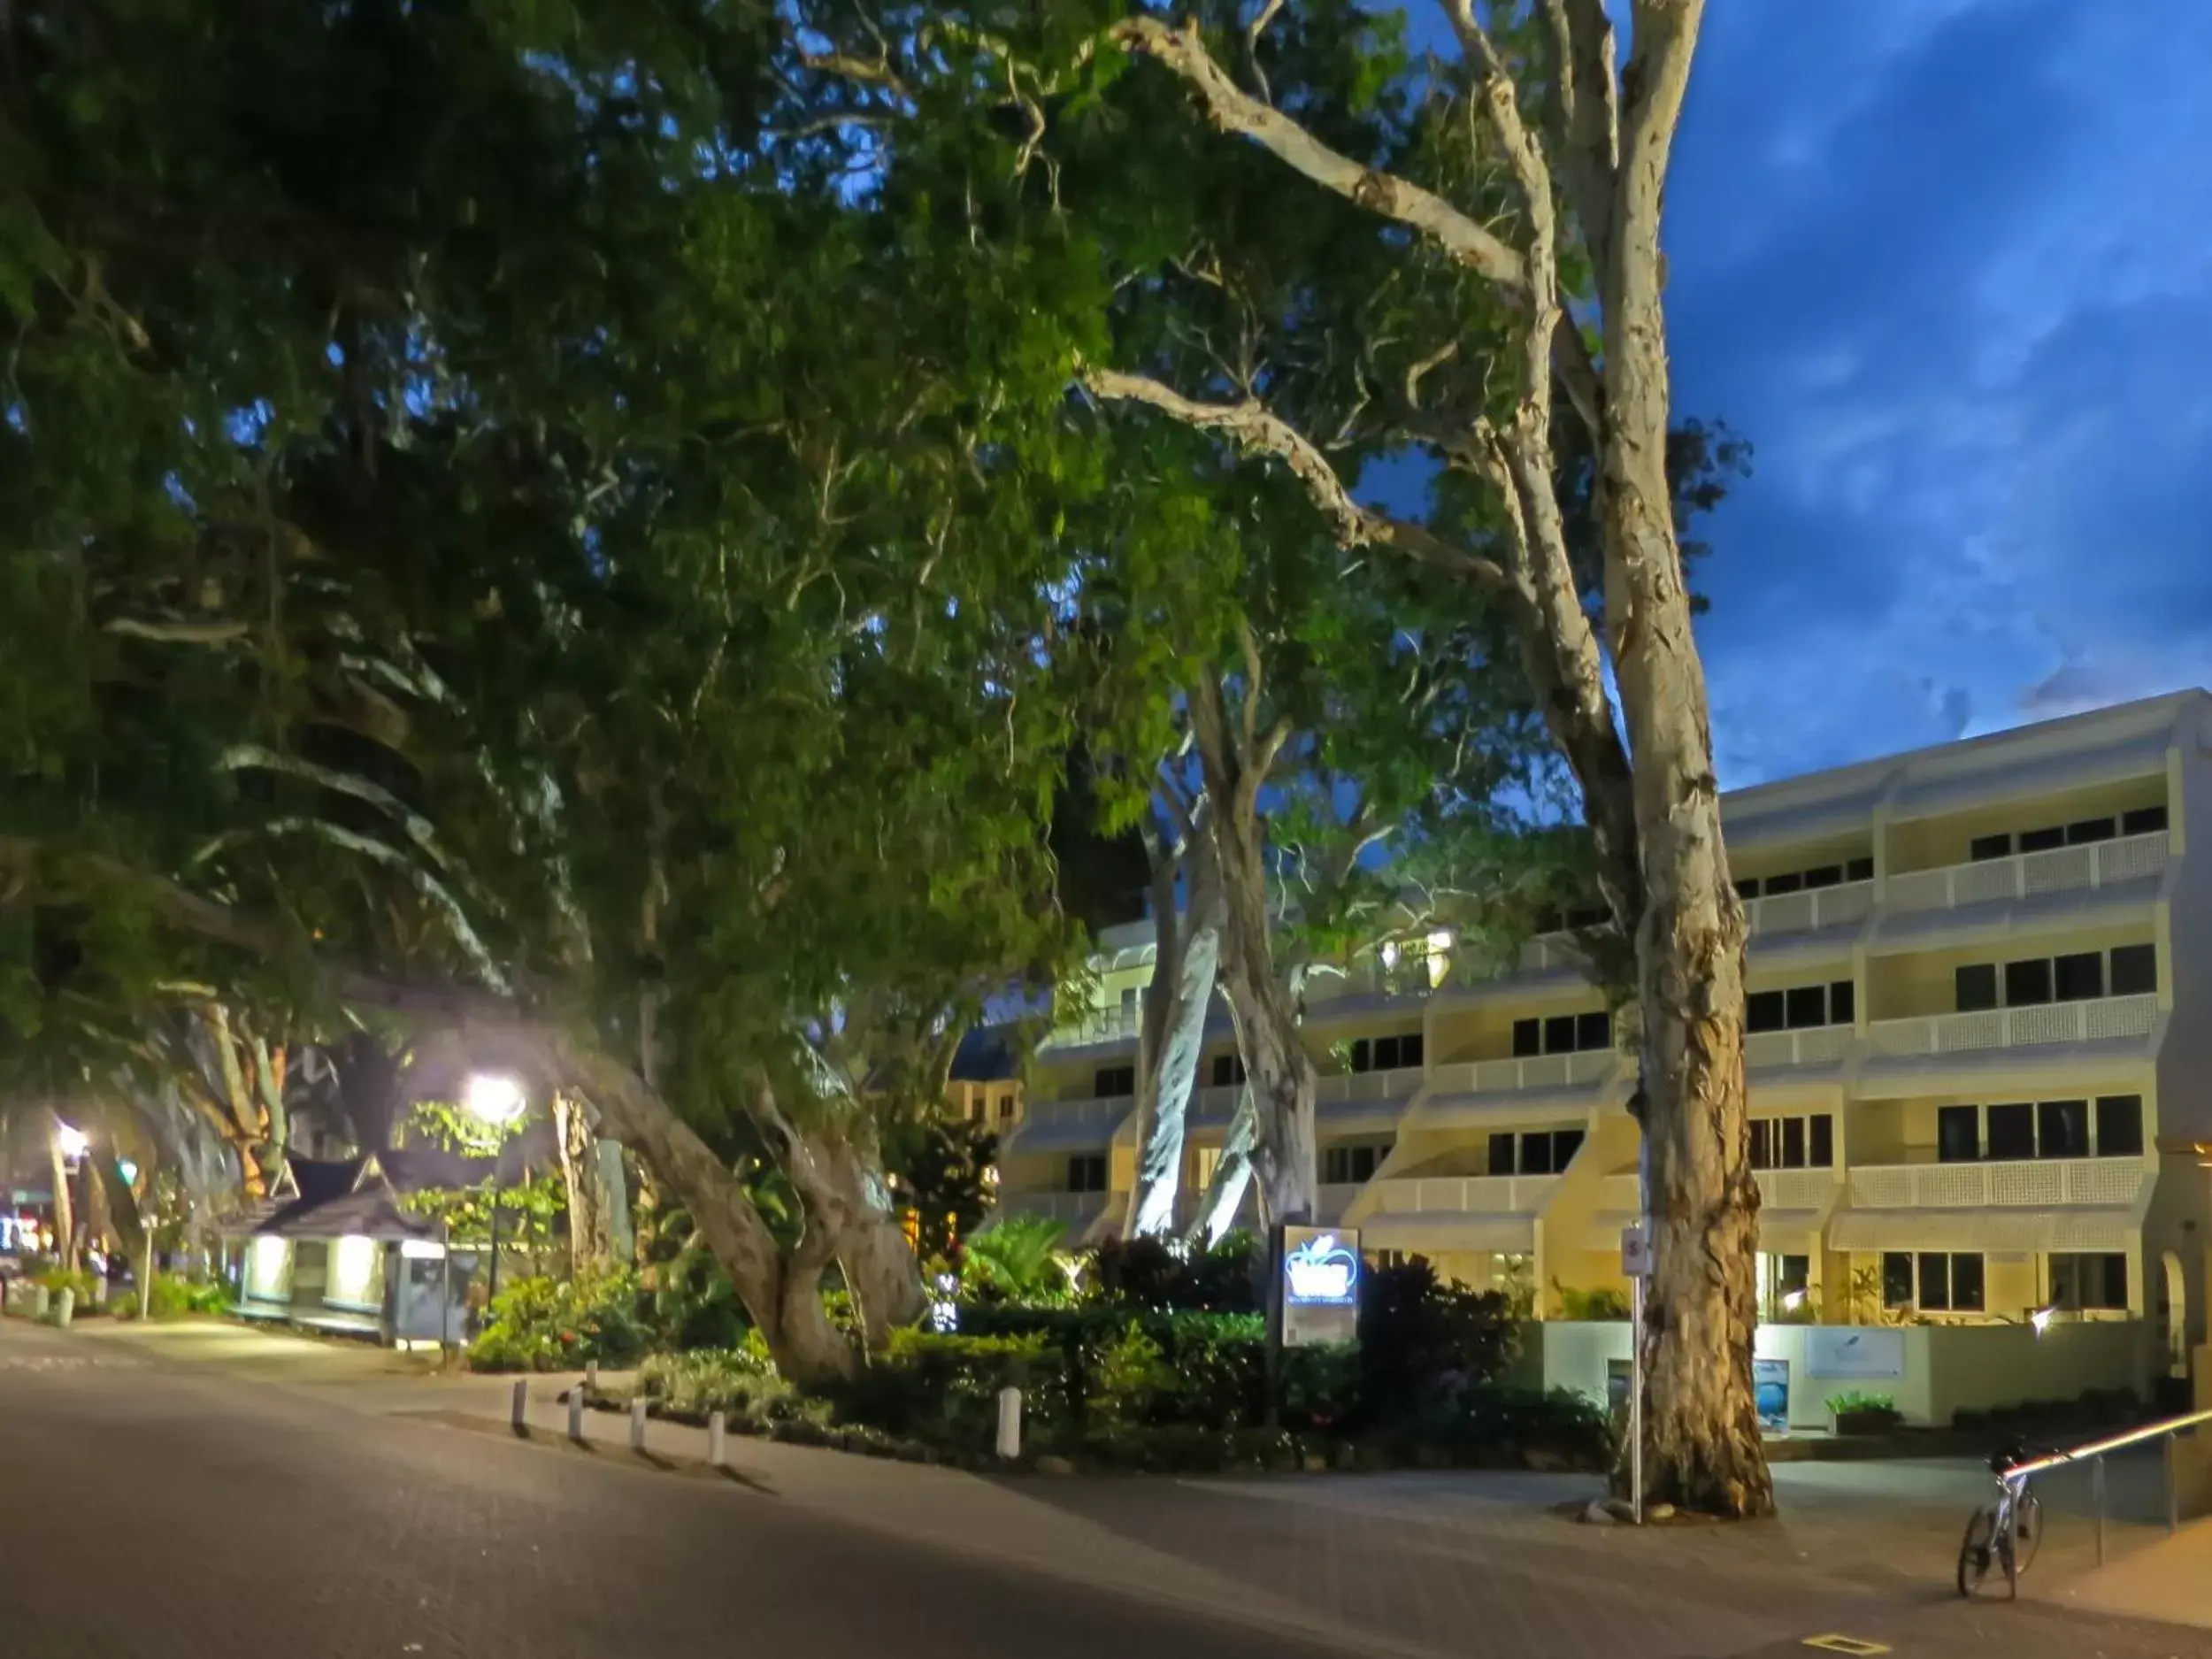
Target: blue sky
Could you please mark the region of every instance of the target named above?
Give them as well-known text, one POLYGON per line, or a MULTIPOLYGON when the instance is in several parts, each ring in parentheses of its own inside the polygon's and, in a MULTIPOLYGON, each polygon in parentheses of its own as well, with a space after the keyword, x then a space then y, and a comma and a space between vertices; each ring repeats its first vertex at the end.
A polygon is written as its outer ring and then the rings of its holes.
MULTIPOLYGON (((2212 680, 2212 4, 2124 0, 1710 0, 1669 196, 1670 306, 1678 413, 1723 418, 1756 445, 1755 471, 1706 528, 1716 551, 1701 579, 1714 604, 1702 630, 1723 781, 1738 786, 2212 680)), ((1434 0, 1412 0, 1418 37, 1435 27, 1434 0)))

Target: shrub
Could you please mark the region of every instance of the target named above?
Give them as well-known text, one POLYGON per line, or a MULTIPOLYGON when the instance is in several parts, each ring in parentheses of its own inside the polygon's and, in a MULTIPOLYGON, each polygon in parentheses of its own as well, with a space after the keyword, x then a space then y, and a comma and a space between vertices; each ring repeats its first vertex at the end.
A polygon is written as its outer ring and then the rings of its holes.
POLYGON ((1533 1451, 1567 1468, 1601 1470, 1611 1466, 1617 1443, 1608 1410, 1596 1401, 1571 1390, 1536 1390, 1477 1380, 1436 1393, 1418 1409, 1379 1429, 1374 1437, 1393 1462, 1439 1466, 1523 1467, 1533 1451))
POLYGON ((634 1275, 626 1270, 564 1280, 541 1277, 514 1280, 493 1303, 490 1321, 469 1347, 471 1368, 484 1371, 544 1371, 578 1367, 589 1361, 624 1366, 639 1358, 647 1346, 647 1328, 641 1316, 640 1294, 634 1275))
POLYGON ((961 1265, 961 1288, 969 1296, 983 1299, 1041 1302, 1064 1301, 1068 1289, 1066 1277, 1059 1264, 1057 1253, 1065 1231, 1063 1223, 1042 1217, 1009 1217, 1000 1220, 966 1241, 961 1265))
MULTIPOLYGON (((149 1298, 150 1317, 159 1320, 200 1314, 215 1314, 228 1310, 232 1300, 228 1287, 219 1280, 181 1279, 159 1273, 154 1279, 149 1298)), ((135 1311, 136 1299, 134 1293, 126 1298, 135 1311)))
POLYGON ((1016 1386, 1035 1399, 1051 1402, 1065 1397, 1056 1355, 1042 1334, 994 1336, 902 1329, 893 1333, 887 1349, 855 1380, 833 1392, 833 1401, 845 1418, 892 1433, 969 1450, 983 1450, 994 1444, 1000 1390, 1016 1386))
POLYGON ((1107 1240, 1093 1253, 1085 1279, 1086 1302, 1152 1310, 1253 1313, 1259 1310, 1259 1244, 1251 1233, 1233 1230, 1210 1248, 1187 1251, 1155 1238, 1107 1240))
POLYGON ((1178 1393, 1179 1375, 1167 1365, 1160 1345, 1133 1319, 1120 1335, 1100 1346, 1087 1370, 1087 1422, 1110 1429, 1150 1424, 1162 1403, 1178 1393))
POLYGON ((732 1348, 649 1356, 640 1363, 636 1392, 659 1403, 669 1415, 700 1418, 719 1409, 733 1417, 764 1422, 775 1416, 775 1403, 792 1391, 764 1355, 749 1348, 732 1348))
POLYGON ((1896 1414, 1894 1398, 1891 1394, 1860 1391, 1846 1391, 1829 1397, 1824 1403, 1830 1411, 1838 1415, 1878 1413, 1896 1414))
POLYGON ((1369 1412, 1388 1417, 1414 1409, 1440 1389, 1495 1378, 1514 1355, 1518 1334, 1509 1300, 1498 1292, 1477 1292, 1440 1279, 1432 1263, 1417 1256, 1399 1265, 1371 1270, 1366 1276, 1358 1318, 1363 1400, 1369 1412))
POLYGON ((1625 1321, 1631 1317, 1631 1302, 1626 1293, 1609 1287, 1584 1291, 1553 1282, 1563 1320, 1577 1322, 1625 1321))

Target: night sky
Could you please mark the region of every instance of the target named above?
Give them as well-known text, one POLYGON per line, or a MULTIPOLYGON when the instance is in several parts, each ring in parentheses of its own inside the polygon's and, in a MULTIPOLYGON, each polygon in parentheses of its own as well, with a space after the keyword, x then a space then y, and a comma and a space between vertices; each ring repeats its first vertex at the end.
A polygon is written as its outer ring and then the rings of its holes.
MULTIPOLYGON (((1733 787, 2212 680, 2212 4, 2155 4, 2149 0, 1710 0, 1669 198, 1671 319, 1678 414, 1722 418, 1756 445, 1755 472, 1706 527, 1716 553, 1700 577, 1714 604, 1702 629, 1722 778, 1733 787)), ((1417 38, 1442 44, 1432 0, 1413 0, 1417 38)))

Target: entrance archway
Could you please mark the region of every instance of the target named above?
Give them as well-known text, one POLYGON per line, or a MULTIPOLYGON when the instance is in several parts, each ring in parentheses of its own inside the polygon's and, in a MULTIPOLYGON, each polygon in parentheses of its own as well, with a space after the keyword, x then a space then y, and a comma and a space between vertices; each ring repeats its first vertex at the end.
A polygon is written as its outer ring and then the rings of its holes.
POLYGON ((2189 1325, 2185 1273, 2178 1256, 2170 1250, 2162 1256, 2162 1278, 2157 1302, 2158 1328, 2165 1358, 2166 1376, 2185 1379, 2188 1374, 2189 1353, 2189 1325))

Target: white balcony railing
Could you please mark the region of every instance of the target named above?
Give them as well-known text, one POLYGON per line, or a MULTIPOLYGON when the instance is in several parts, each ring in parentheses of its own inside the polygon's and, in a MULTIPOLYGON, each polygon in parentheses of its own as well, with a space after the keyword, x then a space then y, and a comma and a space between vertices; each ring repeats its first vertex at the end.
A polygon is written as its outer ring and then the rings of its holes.
POLYGON ((2099 1159, 2036 1160, 1916 1164, 1854 1167, 1847 1179, 1854 1208, 2052 1208, 2073 1205, 2126 1206, 2137 1198, 2147 1167, 2140 1156, 2099 1159))
POLYGON ((2156 876, 2165 869, 2169 855, 2169 833, 2161 832, 1889 876, 1885 895, 1885 908, 1899 911, 1939 909, 2104 886, 2156 876))
POLYGON ((2152 1032, 2159 1007, 2155 995, 2145 995, 1878 1021, 1868 1028, 1870 1051, 1882 1056, 1906 1057, 2002 1048, 2140 1037, 2152 1032))
POLYGON ((1520 971, 1525 974, 1582 969, 1585 959, 1571 933, 1561 932, 1542 934, 1531 939, 1523 949, 1520 958, 1520 971))
POLYGON ((1056 1021, 1044 1042, 1045 1047, 1074 1047, 1135 1036, 1138 1025, 1138 1010, 1116 1006, 1072 1010, 1066 1018, 1056 1021))
POLYGON ((1038 1129, 1048 1131, 1086 1127, 1112 1128, 1133 1106, 1133 1096, 1119 1095, 1034 1102, 1029 1108, 1026 1123, 1038 1129))
POLYGON ((1834 1064, 1843 1058, 1855 1034, 1849 1025, 1832 1026, 1747 1034, 1745 1042, 1746 1064, 1754 1070, 1834 1064))
POLYGON ((1416 1066, 1362 1072, 1322 1075, 1317 1080, 1317 1101, 1323 1105, 1356 1102, 1388 1102, 1407 1099, 1420 1088, 1426 1076, 1422 1067, 1416 1066))
POLYGON ((1377 996, 1398 998, 1427 997, 1447 973, 1450 958, 1409 952, 1394 963, 1386 964, 1376 958, 1366 958, 1344 970, 1316 969, 1306 978, 1303 995, 1310 1005, 1355 996, 1377 996))
POLYGON ((997 1208, 1001 1215, 1037 1217, 1065 1222, 1073 1230, 1094 1218, 1103 1210, 1109 1195, 1103 1193, 1037 1192, 1001 1193, 997 1208))
POLYGON ((1763 1170, 1755 1173, 1763 1208, 1774 1210, 1823 1210, 1837 1198, 1843 1179, 1839 1171, 1824 1168, 1763 1170))
POLYGON ((1540 1210, 1560 1179, 1557 1175, 1402 1178, 1373 1182, 1376 1197, 1373 1213, 1402 1214, 1422 1213, 1532 1214, 1540 1210))
POLYGON ((1790 893, 1763 895, 1746 901, 1747 926, 1752 935, 1770 935, 1813 931, 1858 924, 1865 919, 1873 907, 1873 882, 1864 880, 1790 893))
POLYGON ((1489 1061, 1448 1063, 1435 1066, 1432 1079, 1437 1094, 1486 1093, 1599 1084, 1614 1076, 1620 1060, 1610 1048, 1574 1053, 1489 1061))

